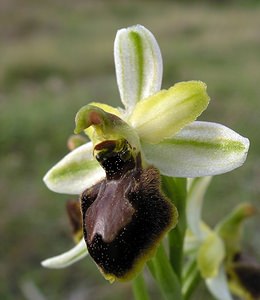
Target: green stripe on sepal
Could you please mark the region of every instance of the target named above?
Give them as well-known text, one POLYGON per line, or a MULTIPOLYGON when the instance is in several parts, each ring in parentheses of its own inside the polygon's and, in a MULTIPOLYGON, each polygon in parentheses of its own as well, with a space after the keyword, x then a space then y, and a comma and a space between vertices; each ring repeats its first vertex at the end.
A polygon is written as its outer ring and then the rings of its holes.
POLYGON ((209 102, 209 97, 206 91, 206 86, 203 82, 197 81, 190 81, 188 82, 181 82, 176 84, 168 90, 163 90, 140 102, 136 106, 130 118, 129 122, 137 131, 142 140, 152 143, 158 143, 165 138, 171 137, 188 124, 196 120, 199 115, 206 109, 209 102))
POLYGON ((187 126, 172 138, 166 139, 156 145, 152 145, 143 141, 142 146, 146 160, 159 169, 162 174, 177 177, 198 177, 215 175, 227 172, 239 167, 243 164, 246 158, 249 146, 249 140, 241 136, 232 130, 220 124, 205 122, 194 122, 187 126))
POLYGON ((99 181, 100 181, 105 177, 105 173, 93 156, 92 151, 92 143, 87 143, 77 148, 71 152, 67 155, 53 167, 46 174, 43 179, 45 183, 49 189, 55 192, 67 194, 79 194, 99 181))
POLYGON ((59 255, 45 260, 41 262, 42 267, 57 269, 64 268, 84 258, 88 253, 86 244, 84 239, 81 239, 81 240, 75 247, 68 251, 59 255))
POLYGON ((159 91, 161 87, 162 75, 162 59, 159 46, 151 32, 141 25, 138 25, 122 29, 117 32, 114 45, 114 55, 118 88, 120 93, 121 99, 128 113, 132 111, 137 102, 159 91))

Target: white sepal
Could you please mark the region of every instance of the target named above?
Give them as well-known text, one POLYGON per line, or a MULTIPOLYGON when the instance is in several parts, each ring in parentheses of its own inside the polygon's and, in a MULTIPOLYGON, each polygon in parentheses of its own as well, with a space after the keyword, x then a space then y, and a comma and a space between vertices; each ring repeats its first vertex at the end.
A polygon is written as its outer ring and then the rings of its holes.
POLYGON ((67 194, 80 194, 86 189, 92 186, 103 179, 105 177, 105 173, 96 160, 93 156, 92 151, 93 151, 91 142, 90 142, 77 148, 68 154, 61 160, 49 170, 43 179, 45 183, 49 189, 55 192, 67 194))
POLYGON ((62 254, 45 260, 41 262, 42 267, 57 269, 64 268, 84 258, 88 253, 86 244, 84 238, 81 239, 81 240, 75 247, 68 251, 62 254))
POLYGON ((192 182, 188 191, 186 203, 186 211, 187 221, 189 228, 193 233, 199 240, 202 240, 204 236, 203 232, 201 229, 201 211, 203 203, 204 195, 211 180, 211 176, 206 176, 208 177, 204 177, 194 178, 192 182))
POLYGON ((162 75, 162 70, 163 66, 162 61, 161 52, 156 40, 151 32, 141 25, 137 25, 128 28, 124 28, 118 31, 114 43, 114 56, 116 72, 117 82, 122 102, 124 105, 128 114, 130 114, 137 102, 159 91, 161 87, 162 75))
POLYGON ((224 269, 224 267, 222 266, 219 271, 218 275, 216 277, 212 278, 206 279, 206 284, 209 290, 214 297, 219 300, 231 300, 233 299, 229 291, 226 275, 224 269))
POLYGON ((146 160, 151 164, 158 168, 162 174, 175 177, 200 177, 221 174, 237 168, 243 164, 247 156, 249 145, 249 140, 241 136, 232 130, 223 125, 214 123, 196 121, 185 127, 177 134, 172 138, 165 139, 157 144, 152 144, 142 141, 142 147, 146 160))

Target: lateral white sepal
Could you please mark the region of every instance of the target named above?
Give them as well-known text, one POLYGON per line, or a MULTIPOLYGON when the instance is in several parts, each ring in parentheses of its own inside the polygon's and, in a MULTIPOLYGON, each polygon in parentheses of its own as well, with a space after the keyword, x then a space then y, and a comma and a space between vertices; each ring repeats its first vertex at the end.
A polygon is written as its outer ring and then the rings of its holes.
POLYGON ((158 168, 162 174, 175 177, 197 177, 210 176, 225 173, 237 168, 243 164, 247 156, 249 145, 249 140, 223 125, 209 122, 200 122, 196 121, 186 126, 177 134, 171 138, 164 139, 159 144, 151 144, 142 140, 142 147, 146 160, 151 164, 158 168))
POLYGON ((43 179, 48 188, 53 191, 58 193, 71 194, 80 194, 86 189, 92 186, 103 179, 105 177, 105 173, 96 160, 93 156, 93 147, 91 142, 90 142, 77 148, 68 154, 49 170, 43 179))
POLYGON ((75 247, 68 251, 62 254, 45 260, 41 262, 42 267, 57 269, 64 268, 84 258, 88 253, 86 244, 84 238, 81 239, 81 240, 75 247))

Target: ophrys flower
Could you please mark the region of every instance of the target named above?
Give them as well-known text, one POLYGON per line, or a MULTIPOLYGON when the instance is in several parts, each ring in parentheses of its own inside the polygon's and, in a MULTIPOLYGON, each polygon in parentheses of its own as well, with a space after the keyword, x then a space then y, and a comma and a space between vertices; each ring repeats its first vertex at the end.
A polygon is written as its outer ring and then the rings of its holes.
MULTIPOLYGON (((105 104, 93 103, 81 109, 76 118, 76 132, 84 130, 89 136, 92 141, 77 148, 67 155, 46 174, 44 181, 50 189, 56 192, 71 194, 80 194, 84 191, 96 186, 107 176, 107 169, 102 169, 96 158, 105 149, 106 154, 110 144, 118 145, 118 140, 131 147, 130 154, 134 161, 134 169, 138 164, 137 159, 140 157, 142 171, 150 166, 164 175, 182 177, 194 177, 219 174, 229 171, 240 166, 245 160, 249 145, 249 141, 225 126, 219 124, 206 122, 194 122, 197 118, 207 107, 209 100, 206 90, 206 85, 199 81, 193 81, 177 83, 169 89, 160 91, 162 76, 162 60, 159 47, 153 35, 143 26, 138 25, 125 29, 119 30, 115 39, 114 50, 117 81, 122 102, 126 109, 116 109, 105 104)), ((82 240, 77 246, 66 254, 43 262, 43 266, 54 267, 62 267, 80 259, 88 252, 82 240)), ((120 147, 115 146, 110 152, 115 155, 121 152, 120 147)))
POLYGON ((243 299, 256 299, 259 295, 259 288, 255 281, 259 279, 259 265, 251 257, 251 261, 244 257, 241 244, 243 224, 246 219, 256 214, 256 208, 248 203, 243 203, 234 208, 232 212, 219 222, 214 229, 211 228, 202 221, 201 214, 202 204, 204 200, 204 194, 212 177, 203 177, 189 180, 189 186, 186 211, 188 227, 185 243, 185 248, 187 255, 191 261, 196 264, 196 268, 193 268, 193 272, 187 272, 190 280, 196 276, 196 273, 200 273, 212 295, 219 300, 233 300, 230 290, 243 299))

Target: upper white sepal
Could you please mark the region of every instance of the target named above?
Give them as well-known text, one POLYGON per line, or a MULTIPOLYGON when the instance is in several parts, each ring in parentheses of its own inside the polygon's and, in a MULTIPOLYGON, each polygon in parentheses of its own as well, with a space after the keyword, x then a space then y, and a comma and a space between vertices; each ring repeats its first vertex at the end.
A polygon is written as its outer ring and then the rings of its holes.
POLYGON ((124 28, 118 31, 114 43, 114 56, 116 72, 117 82, 122 102, 124 105, 128 114, 130 114, 137 102, 158 92, 161 88, 163 64, 160 49, 155 38, 151 32, 141 25, 137 25, 128 28, 124 28))

